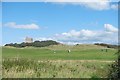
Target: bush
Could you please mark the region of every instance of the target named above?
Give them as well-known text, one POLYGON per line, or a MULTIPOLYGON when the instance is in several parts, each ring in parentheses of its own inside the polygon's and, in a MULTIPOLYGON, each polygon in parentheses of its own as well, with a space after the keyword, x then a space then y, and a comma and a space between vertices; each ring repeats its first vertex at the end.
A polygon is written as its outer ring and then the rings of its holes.
POLYGON ((108 75, 109 78, 120 78, 120 49, 117 54, 118 54, 118 60, 117 60, 112 64, 110 66, 110 70, 109 68, 110 71, 108 75))

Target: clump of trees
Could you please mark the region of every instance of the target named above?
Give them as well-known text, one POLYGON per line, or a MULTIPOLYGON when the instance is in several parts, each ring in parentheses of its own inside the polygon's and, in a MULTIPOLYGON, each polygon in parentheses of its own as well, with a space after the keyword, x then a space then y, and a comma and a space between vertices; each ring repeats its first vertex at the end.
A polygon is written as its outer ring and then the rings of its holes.
POLYGON ((60 44, 58 42, 50 40, 46 40, 48 41, 35 41, 32 43, 27 43, 23 42, 19 44, 18 43, 14 43, 6 44, 4 45, 6 46, 19 47, 20 48, 28 46, 37 47, 43 47, 53 45, 55 45, 60 44))

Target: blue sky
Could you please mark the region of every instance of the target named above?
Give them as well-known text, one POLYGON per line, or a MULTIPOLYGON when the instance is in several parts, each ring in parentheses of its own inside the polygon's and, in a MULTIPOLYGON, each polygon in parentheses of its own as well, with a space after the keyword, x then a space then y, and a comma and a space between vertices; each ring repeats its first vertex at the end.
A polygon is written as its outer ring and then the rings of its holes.
POLYGON ((99 42, 112 43, 116 43, 117 41, 117 37, 118 17, 118 13, 117 6, 116 8, 117 3, 109 3, 111 2, 104 4, 96 5, 88 2, 83 4, 79 3, 64 3, 44 2, 3 2, 2 5, 2 25, 3 23, 2 30, 2 38, 3 42, 1 43, 5 44, 8 43, 23 42, 26 36, 31 37, 35 40, 48 40, 50 39, 58 41, 64 43, 72 44, 77 43, 90 43, 99 42), (115 40, 112 40, 113 36, 115 40))

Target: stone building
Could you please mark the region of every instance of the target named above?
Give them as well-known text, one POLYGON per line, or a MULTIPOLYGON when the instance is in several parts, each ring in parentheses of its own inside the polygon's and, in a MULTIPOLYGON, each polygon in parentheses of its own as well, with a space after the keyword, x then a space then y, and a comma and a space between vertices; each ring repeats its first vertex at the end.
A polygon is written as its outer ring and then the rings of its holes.
POLYGON ((27 37, 25 39, 25 43, 32 43, 33 42, 33 38, 27 37))

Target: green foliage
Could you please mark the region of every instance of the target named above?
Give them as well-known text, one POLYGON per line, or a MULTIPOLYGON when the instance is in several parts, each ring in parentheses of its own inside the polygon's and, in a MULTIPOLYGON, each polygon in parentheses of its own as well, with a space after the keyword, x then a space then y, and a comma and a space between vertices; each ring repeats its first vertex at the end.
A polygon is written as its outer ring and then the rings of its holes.
POLYGON ((55 45, 60 44, 58 42, 50 40, 46 40, 48 41, 35 41, 32 43, 24 43, 24 42, 19 44, 15 43, 14 44, 12 43, 4 45, 6 46, 11 46, 20 48, 28 46, 39 47, 43 47, 53 45, 55 45))
POLYGON ((97 78, 100 78, 99 75, 93 74, 90 80, 100 80, 97 78))
POLYGON ((120 51, 119 49, 117 53, 118 57, 118 61, 117 59, 113 64, 109 65, 110 66, 109 71, 108 77, 111 78, 120 78, 120 51))

